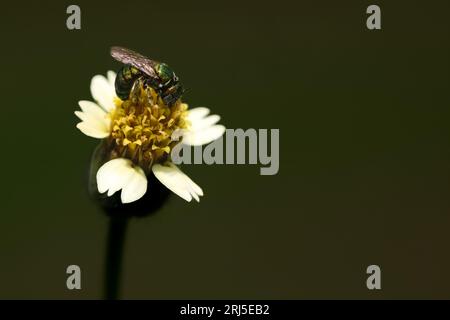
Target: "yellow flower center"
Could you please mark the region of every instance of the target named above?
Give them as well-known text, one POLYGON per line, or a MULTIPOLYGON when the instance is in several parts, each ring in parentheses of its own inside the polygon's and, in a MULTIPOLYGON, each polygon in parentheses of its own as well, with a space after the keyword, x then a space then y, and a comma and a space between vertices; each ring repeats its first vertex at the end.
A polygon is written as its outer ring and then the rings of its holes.
POLYGON ((149 170, 154 163, 166 161, 173 147, 180 141, 172 141, 171 137, 173 132, 178 129, 186 129, 189 125, 186 119, 188 105, 177 101, 172 107, 166 106, 152 88, 143 89, 142 86, 136 93, 132 94, 130 100, 122 101, 117 98, 116 103, 116 107, 110 114, 111 120, 111 129, 110 142, 112 150, 112 158, 122 157, 127 158, 138 164, 145 170, 149 170))

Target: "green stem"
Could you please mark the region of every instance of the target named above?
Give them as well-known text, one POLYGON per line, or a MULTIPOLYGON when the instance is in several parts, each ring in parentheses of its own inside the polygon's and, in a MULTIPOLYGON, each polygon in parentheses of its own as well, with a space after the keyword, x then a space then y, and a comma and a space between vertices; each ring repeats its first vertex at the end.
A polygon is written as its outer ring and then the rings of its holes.
POLYGON ((126 229, 128 222, 128 217, 122 217, 110 216, 109 226, 105 267, 104 289, 105 299, 110 300, 115 300, 119 298, 120 280, 122 265, 123 250, 125 241, 126 229))

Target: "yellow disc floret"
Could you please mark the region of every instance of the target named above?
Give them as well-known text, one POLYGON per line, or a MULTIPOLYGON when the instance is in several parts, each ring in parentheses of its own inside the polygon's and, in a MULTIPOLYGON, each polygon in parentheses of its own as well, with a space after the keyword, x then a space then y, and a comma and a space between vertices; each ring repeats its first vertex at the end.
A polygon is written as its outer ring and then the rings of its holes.
POLYGON ((142 86, 132 94, 130 99, 125 101, 117 99, 116 104, 116 108, 110 113, 111 119, 111 132, 110 141, 112 149, 112 158, 125 157, 140 165, 145 170, 149 170, 154 163, 166 161, 173 147, 180 141, 172 141, 171 137, 173 132, 178 129, 185 129, 189 126, 186 118, 188 105, 178 101, 172 106, 165 105, 152 88, 143 89, 142 86))

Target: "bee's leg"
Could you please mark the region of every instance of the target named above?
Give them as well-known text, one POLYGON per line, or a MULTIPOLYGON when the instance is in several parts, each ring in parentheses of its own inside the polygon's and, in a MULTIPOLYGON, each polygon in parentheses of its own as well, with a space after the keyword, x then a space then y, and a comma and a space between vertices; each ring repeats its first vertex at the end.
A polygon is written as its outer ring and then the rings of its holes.
POLYGON ((130 92, 130 100, 134 103, 136 104, 139 100, 140 95, 141 81, 142 80, 138 79, 135 81, 134 82, 130 92))
POLYGON ((144 90, 147 90, 148 86, 148 84, 146 80, 143 80, 142 82, 142 86, 144 90))
POLYGON ((143 83, 143 87, 146 92, 147 100, 148 98, 148 102, 152 107, 154 104, 154 103, 151 91, 151 87, 148 82, 149 81, 144 81, 143 83))

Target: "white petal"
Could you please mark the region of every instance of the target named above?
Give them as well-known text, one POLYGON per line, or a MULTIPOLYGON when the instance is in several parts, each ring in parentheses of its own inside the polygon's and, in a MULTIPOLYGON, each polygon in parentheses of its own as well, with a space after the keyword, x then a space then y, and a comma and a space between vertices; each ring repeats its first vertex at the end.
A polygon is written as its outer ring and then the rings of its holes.
POLYGON ((222 136, 225 131, 225 127, 221 125, 215 125, 220 120, 220 116, 216 115, 208 115, 210 111, 208 108, 203 107, 199 107, 189 110, 187 117, 191 124, 190 128, 186 130, 183 136, 183 143, 185 144, 194 146, 206 144, 215 140, 222 136))
POLYGON ((120 168, 127 166, 127 160, 123 158, 117 158, 119 159, 114 159, 107 162, 101 166, 97 172, 97 184, 99 192, 102 193, 106 192, 112 185, 115 178, 113 177, 117 174, 111 174, 115 172, 120 168))
POLYGON ((97 173, 97 183, 98 191, 101 193, 108 191, 107 195, 111 196, 117 191, 122 190, 121 195, 121 199, 122 203, 127 203, 135 201, 141 198, 147 192, 147 180, 144 171, 139 167, 134 165, 130 160, 122 158, 118 158, 109 161, 101 166, 97 173))
POLYGON ((225 131, 225 127, 222 125, 215 125, 199 131, 187 131, 183 137, 182 143, 193 146, 197 146, 209 143, 221 137, 225 131))
MULTIPOLYGON (((204 194, 202 189, 186 175, 187 181, 192 191, 191 193, 194 195, 194 193, 200 196, 203 196, 204 194)), ((174 164, 173 166, 175 166, 174 164)), ((199 201, 198 199, 197 201, 199 201)))
POLYGON ((103 119, 99 119, 91 114, 89 113, 85 113, 81 111, 75 111, 75 115, 84 122, 86 122, 89 126, 97 128, 102 131, 109 131, 110 123, 110 119, 105 116, 103 119))
POLYGON ((99 119, 104 119, 107 114, 100 106, 93 102, 85 100, 82 100, 78 102, 78 103, 80 107, 83 112, 91 115, 99 119))
POLYGON ((210 127, 220 121, 220 116, 218 115, 211 115, 209 116, 204 118, 200 118, 193 120, 191 120, 191 131, 197 131, 205 129, 210 127))
POLYGON ((187 187, 183 176, 179 174, 176 170, 174 170, 170 167, 158 164, 152 165, 152 170, 156 178, 170 190, 182 198, 189 202, 193 199, 187 187))
POLYGON ((204 107, 199 107, 188 110, 188 112, 187 117, 189 121, 194 121, 198 119, 204 118, 206 116, 210 113, 210 110, 208 108, 204 107))
POLYGON ((108 191, 107 196, 111 196, 116 192, 122 189, 126 184, 131 179, 133 174, 133 170, 129 170, 126 163, 124 165, 120 165, 115 168, 115 174, 110 174, 107 178, 108 183, 109 183, 108 187, 108 191))
POLYGON ((91 126, 89 123, 85 122, 81 122, 76 125, 76 126, 81 132, 88 136, 95 138, 101 139, 105 138, 109 136, 109 131, 103 131, 95 126, 91 126))
POLYGON ((196 184, 176 166, 170 162, 163 165, 157 164, 153 165, 152 170, 156 178, 170 190, 185 200, 189 202, 191 201, 193 196, 199 202, 199 196, 203 196, 203 192, 201 188, 196 184))
POLYGON ((113 86, 115 85, 116 73, 113 71, 109 70, 107 73, 107 78, 110 85, 113 86))
POLYGON ((121 198, 122 203, 129 203, 135 201, 139 199, 146 193, 147 189, 147 180, 143 171, 140 167, 136 168, 140 170, 134 170, 132 176, 127 185, 122 189, 121 198))
POLYGON ((92 78, 90 87, 93 98, 98 102, 101 107, 107 111, 109 111, 115 108, 114 99, 116 95, 114 85, 110 83, 110 81, 101 75, 97 75, 92 78))
POLYGON ((102 109, 96 104, 92 102, 88 101, 79 101, 79 105, 83 111, 75 111, 75 115, 83 121, 77 124, 77 126, 83 133, 89 136, 96 138, 104 138, 109 136, 110 120, 106 112, 102 109))

